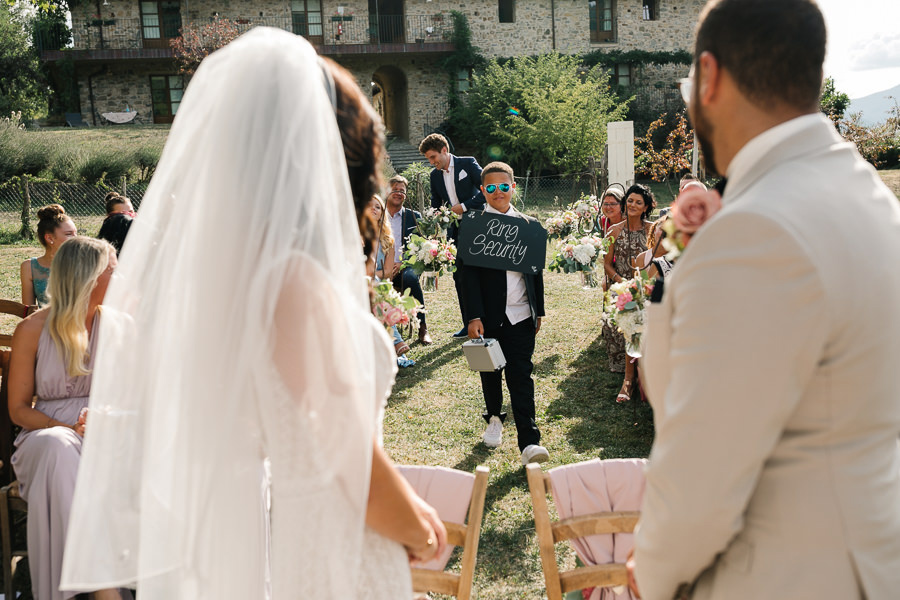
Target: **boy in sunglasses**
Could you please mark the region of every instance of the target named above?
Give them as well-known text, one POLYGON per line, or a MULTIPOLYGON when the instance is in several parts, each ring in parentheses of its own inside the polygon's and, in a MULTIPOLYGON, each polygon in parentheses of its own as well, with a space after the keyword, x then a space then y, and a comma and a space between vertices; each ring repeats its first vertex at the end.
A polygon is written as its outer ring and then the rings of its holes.
MULTIPOLYGON (((469 338, 487 337, 497 339, 507 361, 505 371, 522 463, 543 462, 549 459, 548 451, 540 445, 540 432, 535 421, 534 384, 532 377, 535 340, 544 312, 544 298, 542 272, 530 274, 479 267, 462 264, 461 272, 464 309, 469 338)), ((484 213, 502 214, 528 221, 535 221, 532 217, 519 213, 510 203, 515 187, 513 169, 503 162, 494 162, 487 165, 482 172, 482 191, 487 202, 484 213)), ((487 447, 496 447, 500 445, 506 413, 501 412, 503 399, 501 372, 480 372, 486 410, 483 416, 488 425, 482 439, 487 447)))

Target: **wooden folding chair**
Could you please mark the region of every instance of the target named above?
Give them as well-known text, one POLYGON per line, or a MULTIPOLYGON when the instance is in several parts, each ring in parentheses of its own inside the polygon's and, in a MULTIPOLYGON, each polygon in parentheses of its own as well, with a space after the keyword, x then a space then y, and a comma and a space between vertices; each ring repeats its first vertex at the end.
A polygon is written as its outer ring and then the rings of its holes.
MULTIPOLYGON (((27 517, 27 503, 19 496, 19 484, 15 479, 10 460, 13 450, 13 444, 18 428, 13 426, 9 416, 8 401, 8 373, 11 349, 0 349, 0 424, 0 479, 0 521, 0 549, 2 549, 2 569, 5 599, 14 599, 13 579, 19 560, 27 555, 27 549, 13 549, 13 538, 12 531, 15 525, 24 523, 27 517)), ((14 301, 0 299, 0 313, 24 318, 37 307, 27 306, 14 301)), ((11 345, 12 335, 0 334, 0 347, 11 345)))
POLYGON ((427 501, 435 506, 447 530, 449 546, 462 546, 462 556, 459 574, 442 570, 450 555, 449 551, 442 559, 437 560, 438 565, 431 568, 412 568, 413 589, 417 593, 431 592, 456 597, 460 600, 469 600, 472 596, 473 581, 489 471, 487 467, 477 466, 474 475, 462 471, 437 467, 406 467, 401 466, 400 470, 410 481, 416 491, 427 501), (466 523, 462 524, 462 519, 446 520, 439 498, 430 497, 427 490, 417 489, 422 487, 408 472, 415 469, 427 472, 435 478, 449 474, 450 476, 472 478, 472 490, 467 502, 468 508, 456 506, 455 514, 467 514, 466 523))
POLYGON ((526 472, 533 505, 535 523, 548 600, 562 600, 565 593, 592 587, 607 587, 627 585, 627 571, 624 563, 617 563, 580 567, 560 572, 556 561, 555 544, 572 539, 595 535, 633 532, 640 515, 639 511, 595 513, 551 522, 546 494, 552 493, 549 475, 542 471, 539 464, 533 463, 527 466, 526 472))

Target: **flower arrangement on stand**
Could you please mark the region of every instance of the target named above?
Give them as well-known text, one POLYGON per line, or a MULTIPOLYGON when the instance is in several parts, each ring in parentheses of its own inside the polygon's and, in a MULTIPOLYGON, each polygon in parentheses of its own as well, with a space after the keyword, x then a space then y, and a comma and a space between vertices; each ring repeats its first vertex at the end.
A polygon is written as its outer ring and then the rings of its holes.
POLYGON ((422 287, 424 292, 433 292, 437 290, 437 280, 443 272, 451 273, 456 270, 456 260, 457 250, 454 243, 440 237, 423 237, 413 233, 408 239, 403 257, 402 268, 411 267, 417 276, 422 276, 422 287))
POLYGON ((395 326, 403 326, 411 324, 414 331, 419 327, 418 313, 422 311, 422 307, 414 297, 410 296, 410 290, 406 289, 403 295, 395 290, 390 280, 376 282, 373 286, 374 299, 372 309, 374 315, 388 331, 395 326))
POLYGON ((447 206, 442 206, 438 208, 429 208, 423 213, 422 217, 417 220, 416 227, 419 235, 425 238, 433 238, 437 237, 446 238, 448 227, 459 222, 460 216, 455 213, 447 206))
POLYGON ((570 237, 560 242, 548 269, 554 271, 568 273, 580 272, 582 277, 582 283, 585 288, 593 288, 599 286, 599 279, 596 274, 595 269, 597 262, 603 258, 608 250, 611 240, 597 235, 590 235, 579 238, 570 237))
POLYGON ((546 219, 544 225, 547 230, 549 239, 564 239, 568 237, 573 233, 578 221, 578 215, 573 211, 569 210, 565 210, 552 215, 546 219))
POLYGON ((612 284, 604 297, 604 317, 612 328, 621 332, 624 336, 626 344, 626 352, 629 356, 637 358, 641 356, 640 345, 645 323, 644 314, 645 307, 650 297, 654 284, 645 273, 636 271, 634 278, 617 283, 612 284))

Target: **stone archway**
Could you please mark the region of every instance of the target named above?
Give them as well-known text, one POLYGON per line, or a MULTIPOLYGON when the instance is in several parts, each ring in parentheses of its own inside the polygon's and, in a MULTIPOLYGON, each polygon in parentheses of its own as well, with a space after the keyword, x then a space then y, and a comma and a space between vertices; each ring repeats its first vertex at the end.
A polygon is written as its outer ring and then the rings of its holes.
POLYGON ((377 68, 372 77, 372 83, 373 103, 381 115, 388 132, 404 140, 409 140, 409 124, 408 85, 406 75, 402 69, 392 65, 385 65, 377 68))

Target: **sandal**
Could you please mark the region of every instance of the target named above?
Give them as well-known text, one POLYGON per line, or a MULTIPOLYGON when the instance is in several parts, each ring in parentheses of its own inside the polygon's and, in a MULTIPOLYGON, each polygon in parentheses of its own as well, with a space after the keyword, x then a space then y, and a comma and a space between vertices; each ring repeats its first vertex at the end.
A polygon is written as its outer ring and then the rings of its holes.
POLYGON ((632 383, 633 381, 625 380, 619 393, 616 398, 616 403, 622 403, 626 402, 630 400, 630 394, 632 383))
POLYGON ((397 356, 401 356, 405 354, 410 351, 409 345, 405 342, 399 342, 394 345, 395 351, 397 356))

